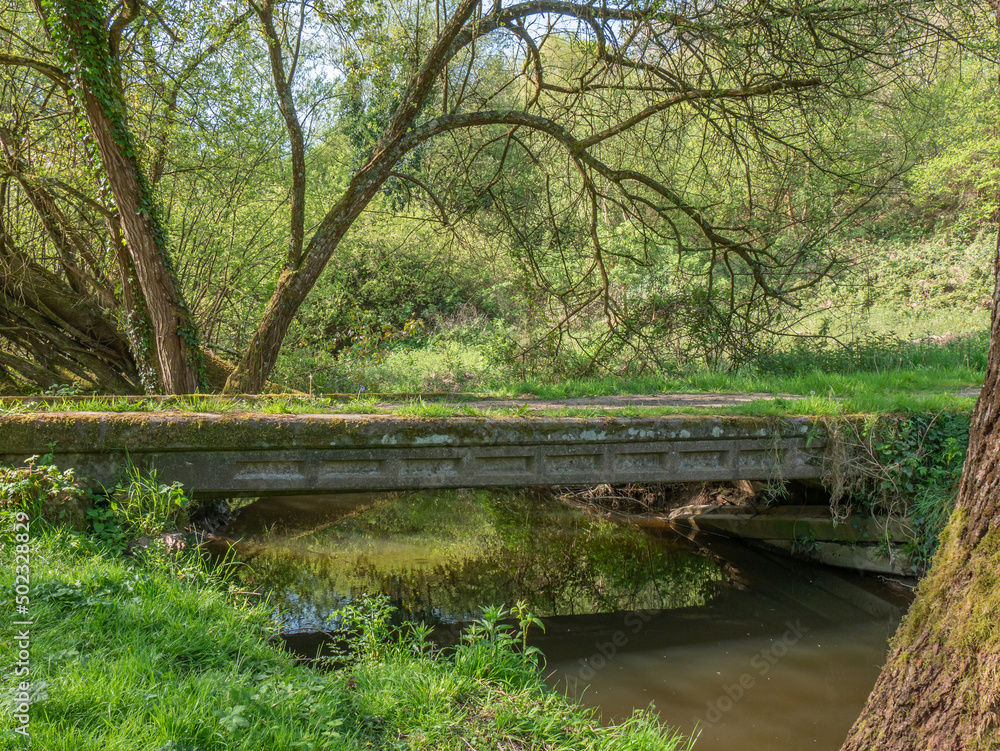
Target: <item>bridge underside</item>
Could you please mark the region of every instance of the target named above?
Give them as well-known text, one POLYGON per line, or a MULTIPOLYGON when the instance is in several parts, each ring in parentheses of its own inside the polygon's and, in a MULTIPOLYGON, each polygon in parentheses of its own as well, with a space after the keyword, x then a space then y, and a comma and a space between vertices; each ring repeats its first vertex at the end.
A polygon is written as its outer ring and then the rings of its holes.
POLYGON ((113 486, 128 464, 156 469, 164 482, 180 481, 190 491, 203 498, 409 489, 619 483, 800 479, 821 478, 826 441, 821 429, 807 418, 769 418, 678 416, 633 418, 461 417, 428 419, 385 415, 228 415, 180 413, 42 413, 0 416, 0 463, 21 464, 30 456, 52 453, 55 465, 72 469, 95 485, 113 486))

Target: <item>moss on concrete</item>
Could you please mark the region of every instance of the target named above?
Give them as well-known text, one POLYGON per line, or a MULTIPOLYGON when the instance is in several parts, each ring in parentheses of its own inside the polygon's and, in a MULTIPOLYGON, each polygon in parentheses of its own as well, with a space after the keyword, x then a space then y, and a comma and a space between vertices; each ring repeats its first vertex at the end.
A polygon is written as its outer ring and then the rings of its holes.
POLYGON ((86 453, 106 451, 166 451, 202 448, 237 450, 284 448, 325 448, 332 445, 349 446, 427 444, 427 439, 442 435, 439 445, 506 443, 595 442, 760 437, 768 434, 785 437, 805 435, 811 423, 805 418, 758 418, 735 416, 682 416, 626 418, 476 417, 417 418, 386 415, 345 416, 331 415, 210 414, 163 412, 107 413, 103 412, 47 412, 0 415, 0 455, 23 455, 47 452, 52 444, 56 453, 86 453))

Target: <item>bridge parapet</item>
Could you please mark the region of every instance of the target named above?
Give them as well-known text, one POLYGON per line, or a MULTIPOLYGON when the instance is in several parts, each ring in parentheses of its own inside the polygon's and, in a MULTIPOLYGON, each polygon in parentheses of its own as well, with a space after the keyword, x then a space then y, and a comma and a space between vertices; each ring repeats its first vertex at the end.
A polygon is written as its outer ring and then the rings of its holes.
POLYGON ((820 478, 827 438, 819 425, 808 418, 693 416, 570 418, 538 417, 463 417, 421 418, 387 415, 284 415, 250 414, 54 412, 0 416, 0 463, 19 464, 31 455, 53 453, 54 463, 98 484, 112 485, 128 462, 157 470, 165 481, 177 480, 200 497, 228 497, 321 492, 470 487, 820 478))

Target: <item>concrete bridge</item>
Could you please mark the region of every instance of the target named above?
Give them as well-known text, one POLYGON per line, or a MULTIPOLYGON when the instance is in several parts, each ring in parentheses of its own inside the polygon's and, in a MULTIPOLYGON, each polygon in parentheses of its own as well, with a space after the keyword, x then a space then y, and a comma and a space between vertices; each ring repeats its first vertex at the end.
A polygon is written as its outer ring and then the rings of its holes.
POLYGON ((826 442, 822 428, 808 418, 690 416, 579 418, 527 417, 467 417, 421 418, 386 415, 329 415, 210 414, 173 412, 40 412, 0 416, 0 464, 21 464, 28 456, 52 453, 56 466, 73 469, 96 485, 112 486, 128 463, 157 470, 164 481, 179 481, 197 497, 210 498, 324 492, 470 487, 820 478, 826 442))

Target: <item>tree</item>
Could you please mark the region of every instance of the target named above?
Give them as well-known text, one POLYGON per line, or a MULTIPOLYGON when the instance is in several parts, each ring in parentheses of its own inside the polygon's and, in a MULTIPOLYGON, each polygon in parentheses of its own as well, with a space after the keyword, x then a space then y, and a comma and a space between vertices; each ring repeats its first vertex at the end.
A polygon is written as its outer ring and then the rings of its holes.
MULTIPOLYGON (((20 1, 3 13, 12 20, 0 67, 48 84, 44 100, 12 88, 18 107, 33 112, 59 102, 63 131, 84 136, 86 169, 73 187, 105 215, 106 235, 96 242, 114 254, 91 253, 117 288, 108 309, 126 328, 137 371, 156 388, 178 392, 199 387, 202 309, 191 309, 177 277, 177 228, 168 221, 175 206, 164 187, 179 159, 188 174, 202 174, 219 132, 226 134, 228 103, 193 82, 213 71, 219 85, 259 68, 269 76, 275 117, 285 134, 275 153, 286 171, 284 253, 256 328, 247 342, 234 342, 238 361, 226 389, 257 391, 273 367, 291 322, 358 217, 376 197, 392 193, 397 207, 417 204, 449 232, 500 245, 547 301, 552 352, 558 357, 573 320, 605 320, 606 328, 588 347, 594 361, 624 347, 643 351, 681 318, 689 329, 723 330, 725 347, 737 347, 796 305, 796 297, 839 262, 823 232, 851 224, 885 185, 914 162, 918 143, 892 119, 931 74, 941 40, 968 32, 961 23, 945 22, 930 0, 814 3, 751 1, 595 4, 558 1, 491 3, 407 0, 385 3, 263 0, 242 5, 130 0, 113 7, 79 0, 31 0, 36 26, 30 29, 20 1), (360 126, 346 186, 337 196, 318 191, 310 157, 329 137, 329 122, 350 112, 360 126), (847 126, 860 110, 883 125, 862 149, 847 126), (682 292, 660 283, 672 263, 682 292), (633 291, 634 268, 646 269, 640 294, 633 291), (344 105, 328 104, 334 88, 344 105)), ((47 232, 48 241, 68 252, 75 248, 47 232)), ((65 216, 69 193, 55 196, 65 216)), ((72 263, 52 267, 65 277, 72 263)))
MULTIPOLYGON (((991 321, 991 336, 986 379, 971 421, 969 448, 954 512, 944 532, 930 571, 920 584, 917 597, 894 639, 891 654, 862 713, 843 748, 847 751, 901 751, 905 749, 984 750, 1000 748, 1000 582, 1000 524, 1000 366, 1000 293, 994 293, 991 321)), ((1000 291, 1000 261, 993 270, 1000 291)))
POLYGON ((37 13, 63 67, 56 77, 70 89, 85 118, 115 205, 127 258, 142 293, 145 311, 152 329, 160 382, 167 393, 190 393, 198 390, 199 351, 197 330, 173 274, 171 258, 167 248, 159 203, 140 161, 138 148, 130 128, 120 67, 121 33, 141 14, 138 0, 124 3, 108 25, 108 18, 100 5, 84 0, 35 1, 37 13))
MULTIPOLYGON (((289 325, 362 212, 380 195, 411 196, 396 203, 411 206, 423 195, 424 212, 457 237, 465 233, 500 244, 547 300, 552 350, 557 357, 575 319, 607 323, 588 348, 595 361, 627 346, 639 352, 664 334, 667 319, 688 316, 690 326, 727 331, 727 346, 736 346, 795 306, 796 297, 839 262, 822 231, 851 223, 889 181, 915 161, 913 134, 892 129, 892 116, 932 73, 937 45, 969 31, 961 23, 945 22, 930 0, 801 3, 742 0, 593 4, 555 0, 498 2, 398 0, 394 3, 258 0, 244 5, 132 0, 113 6, 79 0, 33 0, 37 29, 18 17, 0 66, 51 82, 49 98, 62 102, 66 129, 83 128, 97 187, 80 188, 105 213, 118 283, 112 308, 119 321, 130 321, 129 340, 140 374, 153 369, 159 389, 182 392, 199 387, 199 310, 192 311, 178 282, 163 180, 180 153, 200 171, 228 105, 190 83, 210 69, 237 79, 244 71, 219 67, 226 60, 267 71, 284 142, 274 151, 287 170, 284 252, 258 323, 247 341, 236 343, 238 364, 226 383, 229 391, 258 391, 273 368, 289 325), (335 118, 326 92, 333 87, 360 126, 345 188, 333 198, 317 190, 310 160, 335 118), (676 278, 692 280, 684 294, 634 292, 629 269, 642 268, 654 288, 672 262, 676 278), (851 107, 884 118, 865 149, 845 137, 851 107), (186 127, 194 146, 170 137, 186 127), (809 195, 792 194, 805 181, 809 195)), ((49 232, 46 241, 70 252, 74 247, 49 232)), ((38 101, 17 91, 21 107, 38 109, 38 101)), ((34 200, 32 210, 53 213, 34 200)))
MULTIPOLYGON (((864 708, 843 747, 843 751, 899 751, 917 749, 984 751, 1000 747, 1000 548, 1000 230, 998 226, 988 361, 984 385, 974 410, 970 428, 970 441, 954 511, 944 531, 930 571, 920 584, 916 599, 894 638, 891 653, 864 708)), ((995 15, 996 28, 1000 30, 1000 2, 989 0, 995 15)), ((1000 225, 1000 210, 994 209, 994 218, 1000 225)), ((995 52, 995 37, 986 44, 995 52)))
MULTIPOLYGON (((558 1, 486 5, 468 0, 446 13, 439 3, 420 20, 421 2, 409 6, 414 27, 398 65, 407 83, 374 147, 306 244, 301 238, 305 185, 293 184, 290 241, 285 264, 262 319, 226 389, 255 391, 272 367, 293 317, 357 217, 392 177, 407 180, 426 192, 447 222, 449 206, 462 219, 489 204, 498 227, 523 254, 536 282, 559 298, 564 314, 554 330, 561 337, 564 323, 591 306, 599 306, 611 332, 634 327, 637 315, 611 293, 613 268, 620 258, 647 264, 667 246, 681 258, 700 253, 711 301, 713 285, 726 289, 723 318, 770 316, 834 265, 816 235, 781 245, 778 236, 788 223, 772 198, 761 194, 749 171, 766 172, 793 155, 836 182, 838 211, 847 218, 868 200, 880 181, 906 167, 910 155, 883 148, 879 173, 856 159, 818 136, 835 101, 875 99, 904 79, 910 84, 921 75, 920 64, 896 65, 900 48, 919 58, 935 13, 921 4, 849 3, 803 7, 757 3, 584 5, 558 1), (658 153, 700 133, 702 139, 727 144, 745 175, 750 215, 731 224, 710 218, 704 196, 677 163, 665 169, 658 153), (446 139, 450 166, 461 171, 437 184, 398 171, 402 159, 434 139, 446 139), (509 165, 517 162, 538 172, 534 203, 514 194, 509 165), (625 248, 608 242, 609 212, 634 231, 625 248)), ((276 28, 273 1, 256 6, 294 161, 301 163, 302 133, 294 109, 295 89, 285 67, 294 70, 307 6, 299 5, 298 20, 276 28)), ((317 6, 319 18, 350 37, 351 31, 317 6)), ((693 155, 692 164, 705 157, 704 147, 693 155)))
POLYGON ((176 279, 157 192, 164 168, 179 92, 245 16, 238 16, 216 30, 199 28, 208 41, 194 49, 168 50, 158 57, 148 23, 126 34, 141 15, 158 10, 132 1, 109 11, 97 3, 62 2, 11 3, 2 13, 6 50, 0 56, 4 77, 3 169, 14 188, 2 192, 9 220, 4 235, 7 256, 21 259, 4 265, 6 365, 18 375, 43 387, 74 379, 101 390, 186 392, 208 384, 198 331, 176 279), (44 247, 18 231, 35 219, 59 257, 55 265, 44 260, 44 247), (123 61, 135 69, 146 63, 146 96, 140 99, 127 85, 133 71, 123 70, 123 61), (136 133, 145 109, 155 112, 156 124, 144 133, 136 133), (39 307, 46 326, 28 312, 39 307), (32 268, 32 281, 26 281, 22 270, 32 268), (130 51, 122 55, 123 39, 130 51), (37 280, 48 271, 44 285, 37 280))

